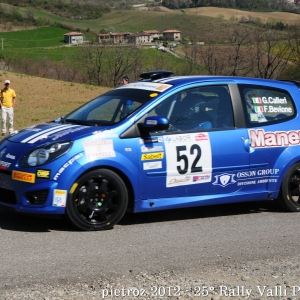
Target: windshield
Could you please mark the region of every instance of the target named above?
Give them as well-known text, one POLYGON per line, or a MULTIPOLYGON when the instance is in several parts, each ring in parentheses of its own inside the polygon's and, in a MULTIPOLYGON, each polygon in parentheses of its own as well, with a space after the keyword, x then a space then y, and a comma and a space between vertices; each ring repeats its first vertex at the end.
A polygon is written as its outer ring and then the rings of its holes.
POLYGON ((67 115, 62 121, 65 122, 70 122, 80 124, 93 126, 114 125, 126 118, 144 104, 158 95, 158 93, 153 94, 151 91, 139 89, 115 89, 96 98, 67 115))

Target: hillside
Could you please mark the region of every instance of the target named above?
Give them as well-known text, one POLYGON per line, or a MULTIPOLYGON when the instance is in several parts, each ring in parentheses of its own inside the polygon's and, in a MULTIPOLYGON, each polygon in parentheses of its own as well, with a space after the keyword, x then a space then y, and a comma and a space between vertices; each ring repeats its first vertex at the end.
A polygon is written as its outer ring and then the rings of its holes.
MULTIPOLYGON (((183 35, 189 35, 193 31, 198 33, 214 30, 221 33, 224 26, 223 23, 228 23, 232 26, 236 25, 232 22, 228 22, 235 18, 238 20, 243 17, 259 18, 264 22, 282 22, 286 24, 292 24, 300 20, 300 15, 291 13, 277 12, 259 12, 245 11, 234 9, 211 7, 194 8, 178 10, 174 10, 163 7, 155 8, 141 7, 128 10, 116 10, 112 9, 111 12, 104 15, 100 18, 91 20, 77 20, 60 17, 51 13, 33 8, 30 9, 36 19, 44 20, 45 24, 50 22, 62 24, 71 29, 98 33, 102 30, 115 31, 122 31, 137 32, 148 29, 164 30, 169 29, 176 29, 181 30, 183 35), (223 19, 218 17, 223 15, 223 19)), ((28 7, 13 7, 7 4, 0 4, 7 11, 14 9, 24 16, 28 13, 28 7)), ((20 30, 20 26, 16 21, 11 23, 2 25, 1 31, 10 31, 15 29, 20 30)))
POLYGON ((69 112, 95 97, 109 90, 109 88, 100 87, 73 83, 30 76, 4 71, 0 71, 0 86, 2 87, 5 79, 9 79, 11 82, 11 88, 14 89, 17 95, 16 99, 15 116, 15 129, 17 130, 41 122, 55 119, 69 112))
POLYGON ((260 18, 264 22, 274 22, 274 21, 278 22, 280 21, 287 24, 292 24, 300 21, 300 15, 292 13, 282 12, 260 12, 246 11, 234 9, 221 8, 213 7, 202 7, 200 8, 196 8, 184 9, 185 13, 199 16, 218 17, 218 15, 223 15, 225 20, 229 20, 233 17, 239 19, 242 17, 248 17, 250 14, 254 18, 260 18))

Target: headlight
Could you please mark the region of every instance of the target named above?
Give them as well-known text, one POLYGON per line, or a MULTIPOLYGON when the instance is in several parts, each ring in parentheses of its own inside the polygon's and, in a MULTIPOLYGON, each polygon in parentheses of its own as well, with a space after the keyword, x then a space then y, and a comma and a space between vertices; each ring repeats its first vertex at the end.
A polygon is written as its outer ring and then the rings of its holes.
POLYGON ((50 162, 56 159, 66 153, 70 148, 73 142, 69 141, 65 141, 67 142, 57 142, 49 144, 44 145, 29 152, 23 156, 19 164, 20 167, 33 167, 42 165, 50 162))

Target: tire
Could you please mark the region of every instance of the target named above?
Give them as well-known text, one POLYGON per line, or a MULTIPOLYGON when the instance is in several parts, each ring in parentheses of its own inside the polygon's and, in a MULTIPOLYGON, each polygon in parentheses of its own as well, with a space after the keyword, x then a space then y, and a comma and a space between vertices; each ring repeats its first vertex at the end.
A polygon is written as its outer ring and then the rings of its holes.
POLYGON ((300 210, 300 163, 296 163, 288 170, 283 179, 282 185, 281 187, 280 194, 277 200, 278 204, 284 209, 291 212, 299 212, 300 210))
POLYGON ((97 230, 110 229, 121 220, 126 211, 128 203, 128 193, 125 185, 121 178, 115 173, 106 169, 100 169, 91 172, 84 175, 76 181, 77 186, 72 194, 70 193, 67 203, 66 210, 67 217, 75 227, 81 230, 97 230))

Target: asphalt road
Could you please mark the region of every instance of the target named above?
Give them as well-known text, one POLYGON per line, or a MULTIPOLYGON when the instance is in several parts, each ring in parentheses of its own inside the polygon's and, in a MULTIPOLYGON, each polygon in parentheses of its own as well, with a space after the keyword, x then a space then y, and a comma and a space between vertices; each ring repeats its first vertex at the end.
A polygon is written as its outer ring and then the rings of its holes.
POLYGON ((247 261, 263 260, 269 258, 275 258, 297 257, 299 252, 298 242, 300 238, 299 223, 300 213, 283 213, 268 202, 253 203, 216 206, 138 214, 128 214, 114 229, 100 232, 82 232, 74 230, 65 220, 51 219, 23 216, 0 210, 0 288, 6 286, 20 286, 33 283, 70 282, 81 280, 87 280, 107 276, 117 276, 129 274, 137 274, 142 271, 185 270, 197 269, 206 266, 221 265, 229 260, 233 263, 247 261))

